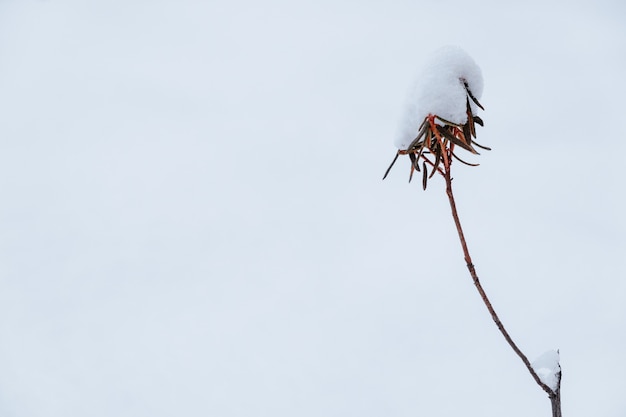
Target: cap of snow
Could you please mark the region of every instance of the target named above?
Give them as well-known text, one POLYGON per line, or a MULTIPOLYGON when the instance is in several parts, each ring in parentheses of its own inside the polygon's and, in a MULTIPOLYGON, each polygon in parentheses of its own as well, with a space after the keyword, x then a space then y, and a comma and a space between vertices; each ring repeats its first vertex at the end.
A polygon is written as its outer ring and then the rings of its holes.
POLYGON ((561 370, 559 362, 559 351, 551 350, 546 352, 539 357, 531 364, 533 369, 537 374, 542 382, 554 391, 558 388, 559 376, 561 370))
MULTIPOLYGON (((405 113, 397 136, 394 142, 397 147, 403 150, 407 148, 417 135, 419 126, 429 114, 438 116, 454 123, 463 124, 467 122, 467 94, 464 84, 466 82, 473 96, 477 99, 481 98, 483 90, 483 82, 482 71, 471 57, 462 48, 455 46, 446 46, 437 50, 431 55, 410 91, 405 108, 405 113)), ((472 114, 476 114, 477 106, 470 100, 472 114)))

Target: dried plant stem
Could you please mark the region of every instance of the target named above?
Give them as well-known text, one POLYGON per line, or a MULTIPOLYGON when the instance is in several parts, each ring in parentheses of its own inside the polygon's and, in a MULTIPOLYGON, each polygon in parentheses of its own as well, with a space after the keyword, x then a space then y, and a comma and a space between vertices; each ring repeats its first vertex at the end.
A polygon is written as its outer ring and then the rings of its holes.
POLYGON ((470 255, 458 214, 452 188, 452 180, 450 172, 450 160, 448 157, 444 162, 444 176, 446 184, 446 191, 449 201, 452 213, 464 255, 467 267, 473 280, 475 286, 479 293, 482 300, 499 330, 507 342, 524 364, 537 384, 548 394, 552 405, 552 417, 561 417, 560 394, 560 387, 561 373, 558 374, 558 384, 555 392, 549 387, 543 383, 535 371, 532 367, 530 362, 524 353, 519 348, 512 339, 499 318, 481 284, 470 255))

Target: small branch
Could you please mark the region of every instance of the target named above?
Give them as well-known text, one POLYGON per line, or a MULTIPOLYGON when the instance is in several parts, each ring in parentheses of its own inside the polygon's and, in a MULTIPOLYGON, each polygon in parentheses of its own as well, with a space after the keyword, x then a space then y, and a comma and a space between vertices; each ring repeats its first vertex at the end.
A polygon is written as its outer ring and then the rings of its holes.
POLYGON ((557 388, 553 393, 549 395, 552 407, 552 417, 562 417, 561 409, 561 405, 560 390, 561 386, 562 370, 560 368, 557 375, 557 388))
POLYGON ((529 360, 514 342, 500 320, 484 290, 479 280, 468 249, 458 214, 452 189, 452 179, 450 173, 450 164, 444 162, 444 167, 445 171, 444 176, 446 184, 446 191, 449 201, 452 213, 464 255, 467 267, 483 302, 487 308, 493 320, 501 333, 507 342, 524 364, 537 384, 548 394, 552 403, 553 411, 553 417, 561 417, 560 410, 560 373, 559 376, 559 384, 555 392, 542 381, 532 367, 529 360), (555 414, 555 407, 558 400, 558 414, 555 414))

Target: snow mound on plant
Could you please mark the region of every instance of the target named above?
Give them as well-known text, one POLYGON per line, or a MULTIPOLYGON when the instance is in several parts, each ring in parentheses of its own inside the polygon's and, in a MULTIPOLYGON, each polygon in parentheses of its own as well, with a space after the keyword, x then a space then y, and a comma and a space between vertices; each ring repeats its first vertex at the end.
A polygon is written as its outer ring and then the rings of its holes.
MULTIPOLYGON (((405 109, 405 114, 395 141, 396 148, 405 150, 417 135, 418 129, 422 122, 429 114, 436 115, 453 123, 462 124, 467 123, 466 102, 467 93, 463 82, 467 82, 469 89, 477 100, 481 98, 483 90, 483 79, 481 69, 469 55, 462 49, 456 46, 447 46, 439 49, 431 55, 410 91, 405 109)), ((478 107, 470 100, 471 111, 475 115, 478 107)))
POLYGON ((560 359, 558 351, 551 350, 546 352, 531 363, 532 367, 539 377, 541 381, 554 391, 557 389, 559 380, 559 375, 561 371, 559 360, 560 359))

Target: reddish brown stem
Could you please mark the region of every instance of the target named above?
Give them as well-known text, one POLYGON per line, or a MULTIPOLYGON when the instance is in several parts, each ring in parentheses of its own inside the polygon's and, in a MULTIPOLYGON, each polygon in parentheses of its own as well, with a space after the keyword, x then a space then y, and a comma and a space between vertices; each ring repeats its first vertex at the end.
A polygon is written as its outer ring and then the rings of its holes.
POLYGON ((537 384, 548 394, 552 404, 552 411, 553 417, 561 417, 560 396, 560 381, 561 375, 559 372, 557 389, 554 391, 544 383, 541 380, 531 365, 530 361, 514 342, 502 323, 494 309, 487 295, 480 282, 470 255, 458 214, 452 188, 452 180, 450 172, 450 164, 451 158, 444 159, 444 176, 446 184, 446 191, 449 201, 452 213, 464 255, 465 261, 475 286, 479 293, 482 300, 499 330, 507 342, 524 364, 537 384))

